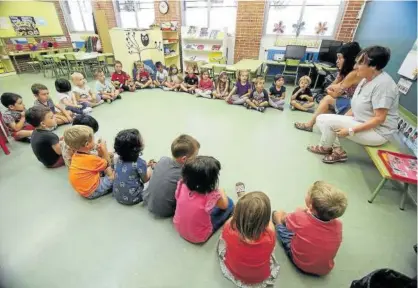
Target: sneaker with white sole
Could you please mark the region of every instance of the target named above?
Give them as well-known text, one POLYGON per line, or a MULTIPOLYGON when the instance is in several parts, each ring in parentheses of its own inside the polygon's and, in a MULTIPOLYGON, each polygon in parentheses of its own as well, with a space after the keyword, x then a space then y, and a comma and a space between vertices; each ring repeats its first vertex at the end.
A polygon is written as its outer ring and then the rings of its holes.
POLYGON ((83 114, 87 115, 91 113, 93 110, 91 107, 87 107, 81 111, 83 111, 83 114))

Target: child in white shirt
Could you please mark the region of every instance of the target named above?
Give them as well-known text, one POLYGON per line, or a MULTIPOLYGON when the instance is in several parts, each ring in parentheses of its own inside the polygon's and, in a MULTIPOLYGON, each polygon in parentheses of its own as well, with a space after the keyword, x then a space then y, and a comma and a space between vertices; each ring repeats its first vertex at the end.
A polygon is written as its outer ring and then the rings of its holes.
POLYGON ((95 107, 99 105, 104 103, 104 99, 103 101, 100 97, 95 97, 92 92, 90 88, 86 83, 84 76, 80 73, 78 72, 74 72, 71 76, 72 84, 74 85, 73 88, 73 93, 77 101, 77 103, 87 103, 89 107, 95 107))
POLYGON ((92 108, 88 106, 88 104, 84 102, 77 104, 76 98, 75 97, 71 90, 71 83, 66 79, 60 78, 62 79, 57 79, 55 82, 55 87, 58 93, 57 94, 58 100, 59 98, 59 103, 63 105, 65 109, 70 111, 76 114, 87 114, 91 112, 92 108))

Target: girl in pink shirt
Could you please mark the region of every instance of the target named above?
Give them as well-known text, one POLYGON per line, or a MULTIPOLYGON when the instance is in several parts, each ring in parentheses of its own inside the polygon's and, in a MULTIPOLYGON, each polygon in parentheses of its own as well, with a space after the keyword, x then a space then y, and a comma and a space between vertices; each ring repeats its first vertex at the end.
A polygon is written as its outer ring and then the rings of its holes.
POLYGON ((225 193, 223 189, 218 189, 218 179, 221 166, 218 160, 209 156, 198 156, 187 161, 184 166, 182 172, 182 179, 178 182, 175 196, 177 203, 173 222, 176 229, 181 236, 188 241, 194 243, 202 243, 207 241, 213 233, 221 227, 226 222, 233 212, 234 206, 233 202, 225 193))
POLYGON ((209 72, 207 71, 203 71, 201 74, 201 78, 199 83, 198 85, 198 89, 195 90, 197 97, 212 98, 213 82, 210 78, 209 76, 209 72))

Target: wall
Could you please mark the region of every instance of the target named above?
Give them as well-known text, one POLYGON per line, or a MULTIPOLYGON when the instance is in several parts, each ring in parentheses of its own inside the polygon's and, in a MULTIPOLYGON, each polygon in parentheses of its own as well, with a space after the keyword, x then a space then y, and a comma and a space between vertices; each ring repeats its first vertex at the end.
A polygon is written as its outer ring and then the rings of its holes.
MULTIPOLYGON (((396 83, 400 77, 397 72, 405 57, 413 45, 417 37, 417 1, 390 1, 376 0, 371 2, 367 2, 362 18, 354 38, 363 47, 374 45, 379 45, 391 48, 391 59, 385 69, 393 78, 396 83), (386 18, 388 21, 381 20, 386 18)), ((407 95, 400 94, 400 104, 408 110, 417 115, 417 81, 415 80, 407 95)))
POLYGON ((154 5, 155 19, 155 23, 157 24, 161 24, 161 22, 177 21, 179 22, 179 26, 180 28, 182 23, 181 10, 181 5, 182 5, 181 1, 177 0, 178 1, 170 0, 168 1, 169 9, 167 14, 161 14, 159 11, 159 3, 160 1, 155 0, 154 5))
POLYGON ((256 0, 252 1, 239 1, 237 7, 235 44, 234 61, 237 62, 243 58, 252 59, 250 58, 258 59, 259 55, 260 45, 263 34, 263 30, 265 6, 265 1, 256 0))
POLYGON ((92 6, 93 12, 98 11, 104 11, 107 19, 107 23, 109 28, 110 29, 118 26, 117 25, 116 17, 113 4, 111 0, 92 0, 92 6))
POLYGON ((364 0, 349 0, 345 2, 345 7, 343 15, 339 27, 335 36, 335 39, 345 42, 349 42, 353 39, 356 29, 360 20, 356 19, 364 3, 364 0))

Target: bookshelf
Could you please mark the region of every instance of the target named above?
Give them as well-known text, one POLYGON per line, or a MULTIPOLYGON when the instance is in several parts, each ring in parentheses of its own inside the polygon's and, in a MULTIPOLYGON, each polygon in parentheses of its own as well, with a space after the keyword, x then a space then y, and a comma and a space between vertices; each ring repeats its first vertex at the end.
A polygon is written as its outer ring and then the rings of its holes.
POLYGON ((216 63, 225 64, 227 59, 228 46, 227 43, 228 36, 226 28, 223 30, 192 26, 183 26, 181 29, 181 46, 183 54, 183 69, 186 69, 188 65, 194 65, 199 66, 206 63, 216 63))
POLYGON ((178 68, 179 69, 181 68, 180 64, 180 59, 179 34, 177 30, 162 30, 163 46, 164 59, 164 63, 163 63, 167 68, 168 69, 171 65, 175 64, 178 68))
POLYGON ((11 60, 8 54, 6 46, 4 39, 1 39, 0 37, 0 77, 15 75, 16 73, 11 60))

